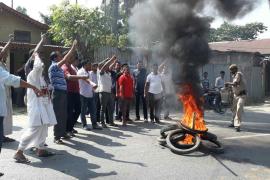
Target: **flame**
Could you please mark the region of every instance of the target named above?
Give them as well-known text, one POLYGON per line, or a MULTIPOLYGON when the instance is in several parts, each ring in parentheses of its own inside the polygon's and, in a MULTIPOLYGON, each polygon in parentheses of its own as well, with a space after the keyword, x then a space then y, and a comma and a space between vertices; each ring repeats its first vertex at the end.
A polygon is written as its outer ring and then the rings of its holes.
MULTIPOLYGON (((192 130, 203 131, 207 131, 207 130, 203 116, 203 110, 199 103, 199 101, 203 101, 202 99, 198 100, 196 100, 196 97, 193 92, 192 87, 190 84, 186 84, 182 87, 183 92, 182 93, 178 95, 179 99, 182 101, 183 105, 183 111, 184 115, 181 121, 181 124, 188 128, 192 130)), ((185 139, 181 141, 181 143, 188 144, 192 144, 193 142, 193 136, 189 135, 186 135, 185 139)))

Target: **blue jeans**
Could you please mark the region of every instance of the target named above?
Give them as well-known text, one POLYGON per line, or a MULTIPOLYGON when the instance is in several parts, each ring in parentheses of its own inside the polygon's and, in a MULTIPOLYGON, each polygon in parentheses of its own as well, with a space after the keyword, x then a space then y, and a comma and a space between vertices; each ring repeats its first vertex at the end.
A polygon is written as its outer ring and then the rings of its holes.
POLYGON ((86 118, 85 116, 87 112, 87 110, 89 111, 91 118, 92 126, 96 126, 97 124, 97 118, 96 109, 96 105, 94 97, 90 98, 85 97, 81 95, 80 97, 81 105, 81 117, 82 125, 85 126, 87 125, 86 118))
POLYGON ((3 123, 4 117, 0 116, 0 154, 1 152, 2 144, 4 135, 3 132, 3 123))

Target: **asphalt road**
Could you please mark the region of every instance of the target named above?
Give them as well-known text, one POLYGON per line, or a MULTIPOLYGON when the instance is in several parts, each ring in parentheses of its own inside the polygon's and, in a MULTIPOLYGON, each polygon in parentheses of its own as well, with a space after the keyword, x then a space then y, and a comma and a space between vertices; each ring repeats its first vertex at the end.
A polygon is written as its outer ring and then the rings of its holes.
MULTIPOLYGON (((74 138, 67 142, 67 146, 53 144, 52 129, 49 130, 49 137, 47 141, 49 147, 52 151, 57 152, 55 156, 48 158, 37 158, 34 154, 29 151, 26 152, 27 156, 31 161, 29 165, 15 163, 12 158, 18 145, 18 142, 7 144, 6 143, 2 152, 0 162, 0 171, 6 174, 0 179, 5 179, 9 180, 16 179, 31 180, 48 179, 52 180, 63 179, 100 179, 105 180, 109 179, 122 180, 150 180, 209 179, 249 179, 253 180, 261 179, 263 180, 270 179, 270 158, 269 154, 270 146, 270 104, 246 107, 243 126, 243 131, 238 133, 233 129, 227 127, 229 123, 231 114, 228 112, 222 116, 210 111, 205 112, 205 117, 209 131, 217 135, 225 148, 225 154, 215 154, 204 152, 196 152, 188 155, 182 156, 171 153, 169 150, 159 145, 156 140, 159 134, 160 125, 153 124, 149 123, 137 122, 124 129, 122 128, 113 128, 100 131, 92 131, 88 132, 78 128, 79 134, 74 138)), ((10 136, 19 140, 27 121, 26 114, 15 113, 14 118, 14 134, 10 136)), ((181 113, 175 113, 172 117, 176 120, 181 117, 181 113)), ((173 123, 167 121, 163 123, 173 123)))

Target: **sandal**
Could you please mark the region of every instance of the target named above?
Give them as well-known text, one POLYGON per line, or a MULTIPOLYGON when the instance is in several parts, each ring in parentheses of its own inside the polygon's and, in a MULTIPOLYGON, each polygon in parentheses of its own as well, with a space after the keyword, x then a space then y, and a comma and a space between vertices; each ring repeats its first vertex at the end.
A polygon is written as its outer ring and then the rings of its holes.
POLYGON ((15 155, 13 158, 17 161, 15 162, 20 163, 27 164, 31 162, 31 161, 27 159, 24 155, 20 155, 16 154, 15 155))
POLYGON ((39 157, 48 157, 53 156, 56 154, 54 153, 46 150, 42 150, 42 153, 38 154, 37 152, 37 156, 39 157))

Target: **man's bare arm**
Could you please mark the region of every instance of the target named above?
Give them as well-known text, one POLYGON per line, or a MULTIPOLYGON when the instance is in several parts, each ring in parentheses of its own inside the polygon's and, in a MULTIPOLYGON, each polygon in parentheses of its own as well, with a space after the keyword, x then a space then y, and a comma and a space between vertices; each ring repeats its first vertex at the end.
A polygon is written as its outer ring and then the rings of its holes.
POLYGON ((101 67, 100 71, 103 73, 105 69, 109 67, 112 62, 116 59, 116 56, 115 55, 101 67))
POLYGON ((162 71, 165 65, 167 64, 168 60, 165 60, 158 68, 158 72, 161 73, 162 73, 162 71))
POLYGON ((144 92, 144 96, 145 98, 148 94, 148 92, 150 84, 151 83, 147 82, 145 83, 144 92))
POLYGON ((11 41, 12 42, 14 37, 12 36, 14 35, 10 35, 9 38, 9 40, 2 50, 1 49, 0 56, 0 60, 1 62, 4 56, 5 58, 5 56, 11 45, 11 41))
POLYGON ((71 48, 67 54, 65 55, 61 61, 57 63, 57 66, 60 67, 64 64, 69 60, 70 60, 76 49, 77 45, 77 40, 74 40, 71 48))
POLYGON ((33 53, 32 56, 32 58, 35 53, 39 53, 42 47, 45 42, 45 35, 47 34, 42 34, 41 36, 41 40, 40 41, 35 48, 33 53))

